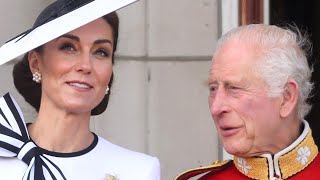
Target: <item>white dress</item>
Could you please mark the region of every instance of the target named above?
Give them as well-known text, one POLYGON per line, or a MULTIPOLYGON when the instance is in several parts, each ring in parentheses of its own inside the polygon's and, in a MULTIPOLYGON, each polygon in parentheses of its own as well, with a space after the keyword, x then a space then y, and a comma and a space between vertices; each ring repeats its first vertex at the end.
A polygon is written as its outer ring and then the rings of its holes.
MULTIPOLYGON (((112 177, 114 177, 118 180, 160 180, 160 167, 158 159, 144 154, 128 150, 113 144, 102 138, 95 135, 93 143, 87 148, 81 151, 72 153, 60 153, 52 152, 42 149, 40 149, 45 157, 46 157, 59 167, 67 180, 109 180, 107 179, 113 180, 112 177)), ((15 157, 8 158, 0 157, 0 180, 21 180, 28 166, 22 161, 15 157)), ((44 172, 46 179, 50 179, 52 178, 47 178, 48 172, 44 172)))
POLYGON ((0 98, 0 180, 48 180, 52 179, 63 180, 160 180, 160 167, 158 159, 141 153, 131 151, 115 145, 100 137, 94 134, 94 139, 91 145, 85 149, 78 152, 68 153, 61 153, 53 152, 37 147, 35 143, 29 137, 26 126, 24 122, 22 112, 9 93, 0 98))

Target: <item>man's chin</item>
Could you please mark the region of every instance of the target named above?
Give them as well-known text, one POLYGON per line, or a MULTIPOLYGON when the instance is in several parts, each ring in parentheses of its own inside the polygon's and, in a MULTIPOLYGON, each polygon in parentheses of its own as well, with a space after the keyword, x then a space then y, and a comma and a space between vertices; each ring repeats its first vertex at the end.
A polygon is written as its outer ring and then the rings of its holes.
POLYGON ((228 153, 235 156, 240 157, 247 157, 248 155, 249 150, 248 148, 244 148, 246 147, 245 145, 238 142, 239 143, 234 144, 228 143, 223 143, 224 148, 226 151, 228 153))

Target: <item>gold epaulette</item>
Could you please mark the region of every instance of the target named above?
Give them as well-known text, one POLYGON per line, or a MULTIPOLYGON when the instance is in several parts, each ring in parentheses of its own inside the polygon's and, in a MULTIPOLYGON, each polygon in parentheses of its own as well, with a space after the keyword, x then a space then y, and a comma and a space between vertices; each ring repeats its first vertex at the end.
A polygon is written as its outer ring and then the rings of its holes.
POLYGON ((226 165, 230 162, 232 162, 232 160, 226 160, 224 161, 214 161, 211 165, 207 166, 204 166, 187 170, 188 171, 185 171, 175 177, 174 180, 187 180, 192 177, 197 176, 204 173, 211 172, 209 171, 213 170, 217 168, 220 168, 226 165))

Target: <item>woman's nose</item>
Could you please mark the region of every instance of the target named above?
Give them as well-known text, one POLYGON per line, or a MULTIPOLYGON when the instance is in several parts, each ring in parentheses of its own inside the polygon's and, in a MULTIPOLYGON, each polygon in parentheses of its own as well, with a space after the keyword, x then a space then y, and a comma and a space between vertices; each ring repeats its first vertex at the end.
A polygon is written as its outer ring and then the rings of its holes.
POLYGON ((75 67, 76 71, 81 72, 87 74, 91 73, 92 67, 92 62, 90 58, 90 54, 88 53, 82 53, 81 56, 78 57, 77 62, 75 67))

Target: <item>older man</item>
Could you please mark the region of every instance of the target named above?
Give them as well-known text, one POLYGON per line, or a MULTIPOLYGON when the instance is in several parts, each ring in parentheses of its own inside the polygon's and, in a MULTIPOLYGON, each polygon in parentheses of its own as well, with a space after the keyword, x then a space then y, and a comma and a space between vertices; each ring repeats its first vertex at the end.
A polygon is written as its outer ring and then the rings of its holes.
POLYGON ((315 179, 320 180, 320 158, 317 147, 312 137, 311 130, 304 118, 311 106, 306 101, 312 88, 312 83, 310 82, 311 72, 307 60, 308 53, 311 47, 309 42, 299 31, 295 32, 275 26, 257 24, 239 27, 231 31, 219 39, 213 58, 209 78, 209 106, 221 141, 226 151, 234 156, 234 160, 214 164, 210 166, 192 169, 179 175, 174 179, 185 180, 195 176, 202 180, 215 180, 224 179, 228 180, 257 179, 265 180, 272 179, 315 179))

